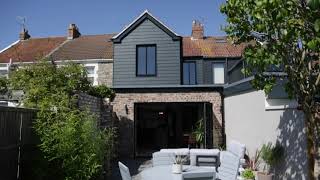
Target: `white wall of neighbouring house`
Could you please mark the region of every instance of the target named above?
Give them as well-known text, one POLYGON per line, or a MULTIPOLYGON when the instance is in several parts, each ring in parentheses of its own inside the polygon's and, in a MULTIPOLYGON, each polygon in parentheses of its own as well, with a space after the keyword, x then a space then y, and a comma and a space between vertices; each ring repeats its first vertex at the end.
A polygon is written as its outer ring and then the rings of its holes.
POLYGON ((255 151, 265 143, 270 142, 276 143, 277 142, 283 147, 285 153, 284 158, 275 170, 276 179, 307 179, 307 170, 308 166, 306 152, 306 139, 304 125, 304 116, 302 112, 297 110, 294 103, 281 99, 268 99, 263 91, 255 91, 254 90, 235 94, 230 96, 226 96, 224 100, 225 118, 225 129, 227 144, 232 140, 236 140, 244 144, 245 144, 250 156, 254 156, 255 151))

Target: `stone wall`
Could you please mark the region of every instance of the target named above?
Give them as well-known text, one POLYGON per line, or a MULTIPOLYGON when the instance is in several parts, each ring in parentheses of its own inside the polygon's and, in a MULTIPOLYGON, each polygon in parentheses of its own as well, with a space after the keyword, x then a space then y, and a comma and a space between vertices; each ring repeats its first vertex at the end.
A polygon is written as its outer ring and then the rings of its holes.
POLYGON ((103 84, 109 86, 107 87, 112 87, 113 73, 113 62, 106 62, 104 63, 99 63, 98 66, 98 83, 99 85, 103 84))
POLYGON ((214 129, 213 140, 213 145, 216 147, 223 143, 223 138, 222 134, 223 130, 222 115, 222 101, 221 96, 219 92, 198 92, 195 91, 191 92, 158 92, 146 93, 124 92, 117 92, 114 101, 112 102, 113 108, 115 115, 118 120, 119 124, 119 154, 123 156, 133 156, 134 148, 134 103, 162 102, 207 102, 212 103, 212 109, 213 113, 216 118, 213 118, 214 129))
POLYGON ((98 125, 102 127, 113 127, 112 108, 112 106, 108 103, 110 102, 105 101, 101 98, 96 97, 83 93, 79 93, 75 96, 77 96, 77 105, 78 105, 80 109, 87 110, 96 115, 99 120, 98 125))

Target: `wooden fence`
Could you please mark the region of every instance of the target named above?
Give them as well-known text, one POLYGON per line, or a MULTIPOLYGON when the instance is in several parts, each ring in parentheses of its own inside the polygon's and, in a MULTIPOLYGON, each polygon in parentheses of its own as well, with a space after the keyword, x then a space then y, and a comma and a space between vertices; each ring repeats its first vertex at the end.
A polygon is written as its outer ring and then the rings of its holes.
POLYGON ((0 107, 0 180, 10 180, 25 179, 27 178, 22 178, 23 174, 29 174, 34 155, 37 150, 36 145, 38 141, 32 128, 33 120, 36 114, 36 111, 31 109, 18 108, 8 107, 0 107))

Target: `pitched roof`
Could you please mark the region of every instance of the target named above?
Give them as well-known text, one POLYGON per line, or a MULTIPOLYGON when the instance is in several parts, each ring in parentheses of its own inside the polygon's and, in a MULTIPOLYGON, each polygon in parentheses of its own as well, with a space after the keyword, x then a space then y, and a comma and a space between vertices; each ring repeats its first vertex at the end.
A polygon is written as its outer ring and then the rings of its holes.
POLYGON ((137 17, 134 21, 127 26, 119 33, 112 38, 112 41, 116 43, 119 43, 125 37, 133 30, 143 22, 144 22, 144 20, 148 19, 156 25, 170 36, 171 36, 173 40, 180 40, 181 38, 180 36, 168 27, 154 16, 147 10, 145 10, 141 15, 137 17))
POLYGON ((84 35, 74 39, 70 40, 67 41, 53 52, 49 56, 55 60, 74 60, 97 59, 112 59, 113 57, 113 44, 111 40, 110 39, 115 35, 113 34, 105 34, 101 35, 84 35))
POLYGON ((66 40, 66 37, 47 37, 45 38, 32 38, 25 40, 20 41, 10 47, 6 49, 2 52, 0 54, 0 63, 9 63, 11 58, 13 63, 14 62, 31 62, 37 59, 40 59, 44 57, 61 44, 66 40))
POLYGON ((214 58, 218 58, 227 57, 231 58, 236 57, 242 57, 243 52, 246 44, 234 45, 224 36, 208 36, 210 37, 206 37, 203 39, 193 39, 190 37, 183 37, 183 57, 195 57, 214 58))

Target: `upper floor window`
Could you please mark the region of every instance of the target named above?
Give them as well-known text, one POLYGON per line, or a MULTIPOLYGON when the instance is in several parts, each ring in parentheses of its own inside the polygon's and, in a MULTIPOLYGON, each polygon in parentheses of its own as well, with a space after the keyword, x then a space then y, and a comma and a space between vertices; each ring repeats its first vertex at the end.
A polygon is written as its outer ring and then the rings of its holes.
POLYGON ((136 75, 139 76, 155 76, 156 74, 156 45, 137 45, 136 56, 136 75))
POLYGON ((224 84, 225 82, 225 67, 224 63, 213 63, 212 67, 213 81, 214 84, 224 84))
POLYGON ((194 62, 186 62, 184 63, 183 64, 183 84, 193 85, 196 84, 196 63, 194 62))

